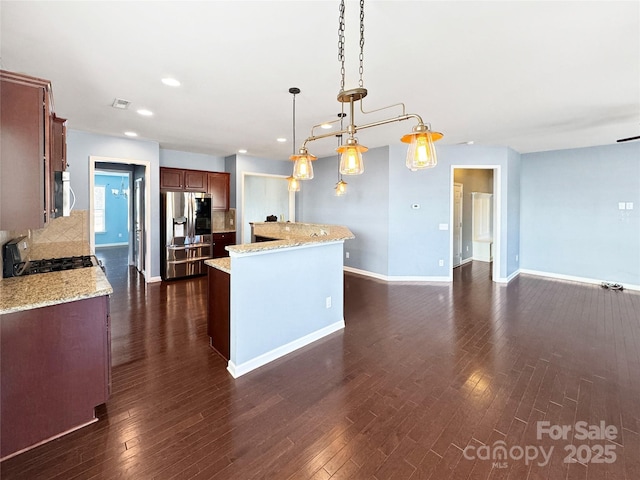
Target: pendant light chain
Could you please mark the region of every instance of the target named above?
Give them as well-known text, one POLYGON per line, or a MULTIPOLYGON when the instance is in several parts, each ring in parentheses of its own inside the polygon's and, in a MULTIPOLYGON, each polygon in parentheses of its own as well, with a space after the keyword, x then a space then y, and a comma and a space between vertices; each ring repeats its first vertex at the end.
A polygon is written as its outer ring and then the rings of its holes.
POLYGON ((345 80, 345 59, 344 50, 345 38, 344 34, 345 30, 344 16, 345 10, 345 4, 344 0, 341 0, 339 11, 339 17, 338 40, 338 60, 341 64, 341 75, 340 92, 344 92, 345 80))
POLYGON ((360 0, 360 44, 359 67, 359 87, 363 88, 363 69, 364 71, 363 65, 364 57, 363 53, 365 40, 364 39, 364 0, 360 0))
POLYGON ((295 99, 296 95, 297 94, 293 93, 293 116, 292 114, 293 121, 292 125, 293 135, 292 154, 295 155, 296 153, 296 128, 295 130, 296 122, 295 114, 296 110, 295 105, 295 99))

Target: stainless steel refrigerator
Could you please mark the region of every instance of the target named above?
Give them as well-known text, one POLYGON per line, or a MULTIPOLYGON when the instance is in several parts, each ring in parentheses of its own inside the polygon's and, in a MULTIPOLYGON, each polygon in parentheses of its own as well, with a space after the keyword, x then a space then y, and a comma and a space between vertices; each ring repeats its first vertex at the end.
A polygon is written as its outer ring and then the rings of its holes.
POLYGON ((162 278, 166 280, 202 274, 206 273, 205 260, 212 257, 212 219, 211 198, 209 194, 194 192, 162 192, 161 197, 161 250, 162 254, 161 269, 162 278))

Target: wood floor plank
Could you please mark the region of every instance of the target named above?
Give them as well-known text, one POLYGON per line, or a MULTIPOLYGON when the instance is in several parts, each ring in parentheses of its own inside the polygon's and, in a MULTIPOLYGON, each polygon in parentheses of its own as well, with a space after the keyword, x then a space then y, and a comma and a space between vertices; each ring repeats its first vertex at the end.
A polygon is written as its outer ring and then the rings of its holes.
POLYGON ((522 275, 505 286, 491 283, 490 265, 475 261, 454 270, 454 284, 389 283, 345 273, 345 329, 236 380, 229 376, 223 359, 209 348, 206 326, 206 281, 202 277, 148 285, 114 253, 105 263, 115 291, 111 298, 113 390, 110 400, 97 409, 98 422, 0 463, 1 479, 179 479, 194 478, 242 480, 253 479, 447 479, 639 479, 640 475, 640 292, 614 292, 595 286, 522 275), (567 441, 536 437, 539 421, 558 426, 575 426, 576 421, 610 425, 621 433, 613 442, 616 460, 607 464, 565 464, 566 446, 585 444, 571 432, 567 441), (492 454, 497 445, 555 447, 548 465, 509 460, 505 469, 492 458, 480 458, 478 448, 492 454), (475 457, 462 454, 469 445, 475 457))

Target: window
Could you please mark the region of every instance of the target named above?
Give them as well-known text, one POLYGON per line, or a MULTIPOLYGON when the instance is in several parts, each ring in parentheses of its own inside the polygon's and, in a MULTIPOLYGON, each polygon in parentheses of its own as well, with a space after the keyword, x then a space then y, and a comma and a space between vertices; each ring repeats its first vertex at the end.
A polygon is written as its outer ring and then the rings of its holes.
POLYGON ((105 186, 97 186, 97 184, 94 188, 94 229, 96 233, 103 233, 106 231, 105 216, 105 186))

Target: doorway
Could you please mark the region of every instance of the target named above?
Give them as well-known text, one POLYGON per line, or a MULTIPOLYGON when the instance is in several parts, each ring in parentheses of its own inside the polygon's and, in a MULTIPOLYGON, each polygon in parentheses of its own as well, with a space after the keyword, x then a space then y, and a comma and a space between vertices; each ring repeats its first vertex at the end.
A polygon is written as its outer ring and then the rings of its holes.
POLYGON ((117 232, 120 246, 113 245, 114 248, 119 248, 119 255, 122 259, 114 263, 120 265, 127 270, 132 266, 144 277, 146 282, 151 281, 150 263, 150 217, 147 213, 150 209, 150 192, 147 186, 150 170, 150 161, 106 157, 90 156, 89 169, 90 182, 89 203, 89 225, 91 250, 96 251, 96 247, 100 248, 100 241, 96 238, 101 235, 101 217, 105 213, 100 211, 102 190, 96 187, 96 178, 104 171, 119 175, 128 180, 123 180, 116 186, 104 190, 105 197, 114 196, 126 197, 128 201, 126 228, 126 233, 122 231, 117 232))
POLYGON ((453 230, 453 245, 452 264, 454 268, 461 265, 463 256, 462 251, 462 232, 463 210, 463 191, 464 187, 463 184, 458 183, 454 183, 453 193, 454 191, 453 206, 453 220, 452 224, 453 230))
POLYGON ((244 172, 242 182, 242 206, 241 243, 251 243, 251 222, 264 222, 267 216, 275 215, 279 221, 295 221, 295 192, 289 192, 287 176, 281 175, 251 173, 244 172))
POLYGON ((499 281, 501 260, 500 251, 500 238, 501 234, 500 217, 500 165, 453 165, 451 169, 451 222, 450 243, 451 263, 450 280, 453 281, 453 268, 459 268, 473 261, 490 263, 493 281, 499 281), (459 193, 460 199, 456 198, 459 193))

